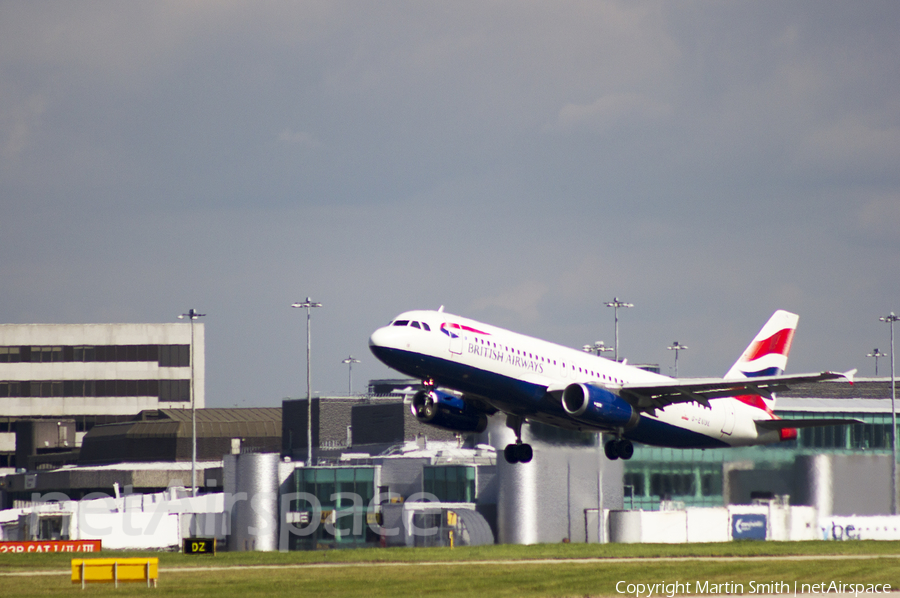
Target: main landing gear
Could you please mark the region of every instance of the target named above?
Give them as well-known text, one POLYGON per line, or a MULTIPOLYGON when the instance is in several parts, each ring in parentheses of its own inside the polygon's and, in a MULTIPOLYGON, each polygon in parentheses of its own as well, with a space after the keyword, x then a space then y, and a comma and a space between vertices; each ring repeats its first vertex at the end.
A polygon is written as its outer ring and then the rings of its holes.
POLYGON ((619 459, 628 460, 633 456, 634 450, 633 444, 629 440, 622 438, 617 438, 607 442, 604 447, 605 454, 608 459, 613 460, 619 459))
POLYGON ((507 415, 507 426, 511 428, 516 434, 516 443, 507 445, 504 450, 504 457, 507 462, 511 464, 520 463, 529 463, 533 458, 533 450, 531 444, 523 443, 521 437, 521 429, 524 419, 518 416, 507 415))

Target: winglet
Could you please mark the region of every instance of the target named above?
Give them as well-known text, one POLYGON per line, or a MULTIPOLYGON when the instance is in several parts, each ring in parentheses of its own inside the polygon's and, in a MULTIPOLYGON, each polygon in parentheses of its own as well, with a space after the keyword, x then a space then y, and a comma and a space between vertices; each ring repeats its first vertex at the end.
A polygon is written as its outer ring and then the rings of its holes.
POLYGON ((858 370, 855 368, 846 372, 839 372, 827 371, 822 373, 823 379, 829 379, 833 380, 841 378, 845 378, 850 384, 854 384, 854 377, 858 370))

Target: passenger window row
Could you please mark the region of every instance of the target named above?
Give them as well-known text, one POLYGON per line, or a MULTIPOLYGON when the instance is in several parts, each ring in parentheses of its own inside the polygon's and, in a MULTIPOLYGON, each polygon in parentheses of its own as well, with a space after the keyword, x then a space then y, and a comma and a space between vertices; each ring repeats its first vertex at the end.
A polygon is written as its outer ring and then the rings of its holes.
MULTIPOLYGON (((476 337, 475 342, 486 346, 500 349, 501 348, 509 352, 532 359, 539 360, 543 363, 557 365, 557 361, 539 355, 502 345, 498 346, 496 342, 488 341, 476 337)), ((586 368, 577 367, 577 371, 580 373, 588 374, 596 378, 615 383, 624 383, 623 381, 616 378, 595 372, 586 368)), ((576 365, 571 365, 571 369, 574 373, 576 369, 576 365)), ((561 363, 561 368, 566 368, 566 363, 561 363)))

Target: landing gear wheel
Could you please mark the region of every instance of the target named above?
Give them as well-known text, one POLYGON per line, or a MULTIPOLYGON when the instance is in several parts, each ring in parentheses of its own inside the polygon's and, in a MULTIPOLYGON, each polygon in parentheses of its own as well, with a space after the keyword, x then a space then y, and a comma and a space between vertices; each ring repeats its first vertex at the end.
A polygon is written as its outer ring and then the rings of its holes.
POLYGON ((513 444, 510 444, 505 447, 504 452, 504 457, 507 463, 514 464, 518 462, 518 454, 517 445, 513 444))
POLYGON ((612 460, 616 460, 620 457, 617 448, 617 440, 609 440, 604 446, 604 451, 607 459, 612 460))
POLYGON ((628 460, 633 456, 634 450, 633 444, 629 440, 620 438, 608 441, 604 447, 605 456, 610 460, 615 460, 620 458, 624 460, 628 460))
POLYGON ((634 449, 633 445, 629 440, 625 439, 620 439, 616 441, 616 451, 619 457, 624 460, 628 460, 632 457, 634 453, 634 449))
POLYGON ((524 443, 508 444, 504 450, 504 457, 507 462, 511 464, 520 463, 529 463, 533 458, 533 450, 531 445, 524 443))
POLYGON ((516 443, 507 445, 504 450, 504 457, 507 462, 511 464, 518 463, 529 463, 533 458, 533 450, 531 445, 522 442, 522 426, 525 421, 523 417, 509 414, 506 423, 507 427, 511 428, 515 434, 516 438, 516 443))
POLYGON ((428 421, 434 418, 437 414, 437 407, 433 398, 430 395, 420 409, 419 412, 422 418, 428 421))
POLYGON ((522 444, 518 446, 518 455, 520 463, 528 463, 532 460, 533 456, 533 450, 531 444, 522 444))

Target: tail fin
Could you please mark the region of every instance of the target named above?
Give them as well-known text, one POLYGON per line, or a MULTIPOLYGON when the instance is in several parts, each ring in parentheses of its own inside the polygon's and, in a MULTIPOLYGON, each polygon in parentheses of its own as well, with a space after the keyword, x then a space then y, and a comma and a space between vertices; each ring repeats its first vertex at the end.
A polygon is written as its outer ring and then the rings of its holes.
POLYGON ((781 375, 785 369, 793 338, 799 319, 798 315, 778 309, 771 317, 727 373, 724 379, 747 378, 764 376, 781 375))

